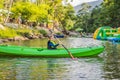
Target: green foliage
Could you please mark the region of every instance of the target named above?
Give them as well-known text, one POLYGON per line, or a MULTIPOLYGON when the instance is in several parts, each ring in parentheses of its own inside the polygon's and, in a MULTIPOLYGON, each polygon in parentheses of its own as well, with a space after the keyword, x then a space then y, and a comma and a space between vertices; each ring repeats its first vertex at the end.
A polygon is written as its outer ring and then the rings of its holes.
POLYGON ((17 29, 16 32, 17 34, 25 37, 27 37, 33 32, 29 29, 17 29))
POLYGON ((21 28, 15 29, 9 28, 5 28, 5 30, 1 30, 0 28, 0 38, 13 38, 17 36, 21 36, 29 38, 31 35, 41 34, 40 33, 44 35, 45 37, 47 34, 48 33, 44 30, 38 30, 40 31, 36 30, 32 30, 28 28, 23 28, 25 29, 21 28))
POLYGON ((64 7, 60 7, 59 11, 60 11, 58 15, 57 13, 58 20, 60 21, 62 28, 63 26, 64 31, 67 30, 71 30, 69 29, 73 28, 74 22, 75 24, 75 19, 76 17, 74 13, 75 13, 73 7, 70 5, 68 5, 64 7))
MULTIPOLYGON (((100 7, 96 6, 92 11, 93 12, 89 12, 89 9, 91 6, 87 4, 86 3, 82 4, 82 8, 80 9, 78 14, 77 17, 74 14, 74 10, 72 6, 68 4, 64 5, 62 5, 62 1, 64 1, 66 2, 70 0, 35 0, 35 3, 33 3, 28 0, 15 0, 11 10, 12 10, 13 14, 14 13, 12 17, 18 18, 20 15, 22 18, 23 19, 31 22, 48 23, 50 21, 54 21, 58 22, 60 27, 61 27, 65 30, 69 30, 72 29, 76 30, 79 29, 83 29, 83 31, 88 32, 94 32, 96 28, 107 25, 112 26, 120 26, 120 7, 120 1, 118 0, 103 0, 103 2, 101 6, 100 7)), ((3 7, 3 1, 5 0, 1 0, 0 3, 0 8, 3 7)), ((42 33, 44 33, 43 31, 42 33)))
POLYGON ((80 28, 76 28, 75 31, 80 32, 82 32, 84 30, 80 28))
POLYGON ((28 2, 19 2, 15 3, 12 7, 12 12, 16 14, 12 14, 14 15, 12 16, 17 18, 19 15, 20 13, 22 18, 22 19, 27 20, 31 22, 47 22, 48 21, 47 18, 48 20, 47 14, 48 16, 49 5, 45 4, 42 4, 38 6, 32 3, 28 2))
POLYGON ((61 34, 62 33, 58 32, 54 34, 61 35, 61 34))
POLYGON ((48 0, 40 1, 36 0, 37 5, 33 4, 35 3, 25 2, 20 2, 14 3, 14 5, 12 7, 12 12, 15 13, 14 15, 12 16, 17 18, 19 15, 20 13, 22 18, 23 19, 33 22, 43 22, 41 23, 47 22, 47 24, 50 20, 54 21, 58 21, 61 26, 68 30, 72 27, 73 27, 74 21, 73 19, 75 18, 74 11, 73 7, 70 5, 63 6, 62 4, 62 0, 58 0, 52 1, 48 0), (62 22, 67 21, 69 22, 64 23, 62 22))
POLYGON ((74 9, 70 4, 66 4, 65 7, 62 3, 62 0, 36 0, 33 2, 32 2, 29 0, 13 0, 13 4, 11 10, 12 13, 13 11, 13 14, 9 16, 16 19, 18 19, 20 16, 22 20, 25 21, 29 22, 44 23, 49 23, 49 21, 53 21, 53 25, 55 21, 56 22, 59 24, 60 25, 56 27, 63 27, 64 30, 68 30, 72 28, 74 23, 75 23, 75 19, 76 17, 74 13, 74 9))
POLYGON ((88 4, 83 4, 82 7, 83 8, 79 10, 79 14, 77 16, 77 20, 74 26, 75 26, 75 29, 80 27, 81 29, 82 27, 83 31, 88 32, 93 32, 99 27, 105 26, 107 25, 113 27, 118 27, 120 26, 119 22, 120 24, 119 18, 120 20, 120 11, 119 13, 120 5, 120 1, 116 0, 104 0, 100 7, 96 6, 92 11, 93 12, 87 12, 89 8, 90 7, 86 5, 88 4))
POLYGON ((36 19, 33 19, 37 17, 35 15, 34 18, 32 18, 34 17, 32 16, 37 14, 38 8, 37 6, 29 2, 19 2, 15 3, 12 7, 12 9, 11 9, 14 14, 13 13, 13 17, 18 18, 19 16, 23 17, 21 18, 25 20, 30 20, 31 19, 35 20, 36 19))
POLYGON ((92 27, 89 29, 92 29, 93 32, 96 28, 103 26, 107 26, 106 25, 113 27, 119 27, 120 26, 119 22, 120 24, 119 18, 120 20, 120 11, 119 13, 120 5, 120 1, 118 0, 104 0, 101 6, 102 7, 98 7, 94 8, 91 14, 91 18, 89 19, 91 19, 89 23, 90 23, 90 27, 92 27))
MULTIPOLYGON (((16 30, 9 28, 4 29, 6 30, 0 30, 0 38, 12 38, 19 35, 20 36, 28 37, 33 33, 32 30, 28 29, 24 28, 26 29, 16 29, 16 30)), ((34 34, 38 32, 37 31, 35 32, 34 33, 34 34)))
POLYGON ((0 38, 12 38, 16 36, 17 36, 17 34, 15 30, 10 28, 6 28, 5 30, 0 30, 0 38))
POLYGON ((38 7, 39 8, 38 13, 38 14, 37 18, 36 18, 38 22, 47 22, 48 20, 46 19, 48 19, 47 15, 48 15, 49 6, 46 4, 42 4, 38 7))
POLYGON ((88 22, 88 21, 90 18, 90 14, 89 9, 91 6, 86 3, 84 3, 81 5, 82 7, 79 11, 77 15, 77 19, 75 25, 74 24, 76 30, 77 29, 83 29, 83 31, 87 32, 91 32, 89 30, 90 28, 88 22))
POLYGON ((43 36, 47 36, 47 32, 45 30, 41 29, 40 31, 39 29, 40 34, 43 34, 43 36))
POLYGON ((118 28, 120 21, 119 22, 120 16, 119 10, 120 6, 120 1, 116 0, 104 0, 101 11, 101 13, 103 13, 105 14, 100 16, 104 18, 104 20, 106 20, 105 24, 112 26, 112 27, 117 26, 118 28), (102 11, 103 10, 105 11, 102 11), (110 22, 107 22, 108 21, 110 22))
POLYGON ((4 0, 0 0, 0 9, 3 8, 4 4, 3 6, 4 0))

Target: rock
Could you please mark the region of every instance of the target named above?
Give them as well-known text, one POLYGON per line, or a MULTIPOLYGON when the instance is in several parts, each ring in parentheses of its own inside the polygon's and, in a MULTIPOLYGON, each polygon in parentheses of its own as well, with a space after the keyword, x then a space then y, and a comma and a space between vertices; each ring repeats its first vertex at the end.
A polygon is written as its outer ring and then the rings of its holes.
POLYGON ((5 30, 4 26, 1 24, 0 25, 0 29, 5 30))
POLYGON ((20 26, 18 24, 10 23, 6 23, 3 25, 13 28, 18 28, 20 26))
POLYGON ((2 39, 0 39, 0 44, 3 43, 2 39))
POLYGON ((29 39, 21 36, 17 36, 12 39, 15 41, 19 41, 23 40, 27 40, 29 39))
POLYGON ((14 41, 14 39, 12 38, 8 38, 8 41, 14 41))
POLYGON ((39 37, 35 35, 32 35, 28 38, 31 39, 35 39, 39 38, 39 37))
POLYGON ((37 36, 40 38, 44 38, 45 37, 41 34, 37 36))
POLYGON ((76 37, 80 35, 76 32, 69 32, 69 35, 72 36, 76 37))
POLYGON ((9 42, 9 40, 8 39, 4 39, 1 41, 5 42, 9 42))

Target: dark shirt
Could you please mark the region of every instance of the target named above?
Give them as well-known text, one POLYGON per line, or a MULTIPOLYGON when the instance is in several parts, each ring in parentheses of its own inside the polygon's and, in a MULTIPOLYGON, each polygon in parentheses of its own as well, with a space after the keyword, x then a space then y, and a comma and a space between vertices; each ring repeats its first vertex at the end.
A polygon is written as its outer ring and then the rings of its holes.
POLYGON ((51 41, 49 40, 47 44, 47 48, 50 49, 56 49, 59 44, 55 44, 51 41))

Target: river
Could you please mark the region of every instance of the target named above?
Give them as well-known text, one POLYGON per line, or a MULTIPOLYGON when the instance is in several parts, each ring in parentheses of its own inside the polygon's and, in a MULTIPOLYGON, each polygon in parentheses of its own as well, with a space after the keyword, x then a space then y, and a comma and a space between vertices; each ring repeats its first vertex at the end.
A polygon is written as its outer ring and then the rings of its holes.
MULTIPOLYGON (((0 80, 119 80, 120 78, 120 44, 106 41, 101 41, 95 40, 91 38, 67 38, 63 39, 60 39, 67 48, 74 47, 89 47, 103 45, 105 46, 105 49, 103 53, 96 57, 85 57, 77 58, 77 60, 73 60, 70 58, 42 58, 36 57, 38 58, 27 57, 21 58, 23 57, 0 57, 0 80)), ((36 40, 22 41, 18 41, 14 42, 6 43, 5 44, 25 46, 36 47, 46 47, 46 45, 47 39, 34 39, 36 40)), ((60 45, 59 47, 61 47, 60 45)))

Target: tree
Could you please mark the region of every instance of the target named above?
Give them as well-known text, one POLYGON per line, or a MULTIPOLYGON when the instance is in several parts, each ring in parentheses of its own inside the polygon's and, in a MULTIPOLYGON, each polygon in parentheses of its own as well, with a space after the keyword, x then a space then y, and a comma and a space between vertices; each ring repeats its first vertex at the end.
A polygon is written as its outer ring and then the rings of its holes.
POLYGON ((101 13, 100 17, 101 19, 101 23, 104 22, 103 26, 104 25, 114 26, 118 27, 120 22, 119 20, 120 16, 119 17, 120 13, 119 11, 120 9, 120 1, 116 0, 104 0, 103 4, 102 5, 101 12, 99 13, 101 13))
MULTIPOLYGON (((19 15, 20 13, 23 20, 38 22, 41 23, 47 23, 48 25, 49 21, 53 21, 53 24, 58 24, 57 27, 62 26, 64 30, 69 30, 72 26, 73 28, 74 20, 73 18, 75 17, 74 13, 74 9, 73 8, 70 4, 64 5, 62 5, 62 0, 36 0, 33 2, 29 2, 31 1, 26 0, 26 2, 24 2, 20 0, 19 0, 15 2, 12 7, 13 17, 17 18, 19 15)), ((57 26, 55 25, 53 25, 55 26, 57 26)))
POLYGON ((66 10, 63 12, 66 12, 62 15, 65 15, 63 19, 59 18, 61 22, 63 28, 66 34, 66 30, 68 30, 72 29, 75 22, 76 21, 74 21, 76 17, 75 14, 73 7, 69 4, 67 6, 66 5, 64 10, 66 10))
POLYGON ((23 20, 25 20, 35 22, 44 22, 45 19, 46 21, 47 15, 48 15, 47 10, 49 6, 48 6, 44 4, 43 4, 39 6, 36 5, 32 3, 28 2, 18 2, 14 4, 12 8, 12 10, 13 14, 14 12, 13 17, 17 18, 19 15, 20 13, 23 20))
POLYGON ((75 26, 77 28, 81 28, 86 32, 88 32, 88 22, 90 18, 90 11, 88 10, 92 7, 88 4, 86 3, 85 3, 81 4, 81 6, 82 8, 78 11, 77 18, 78 16, 75 26))
POLYGON ((12 7, 13 0, 10 0, 10 4, 8 10, 7 16, 4 22, 6 23, 8 21, 10 13, 11 5, 12 7))
POLYGON ((3 3, 4 5, 4 0, 0 0, 0 9, 4 7, 4 6, 3 3))

